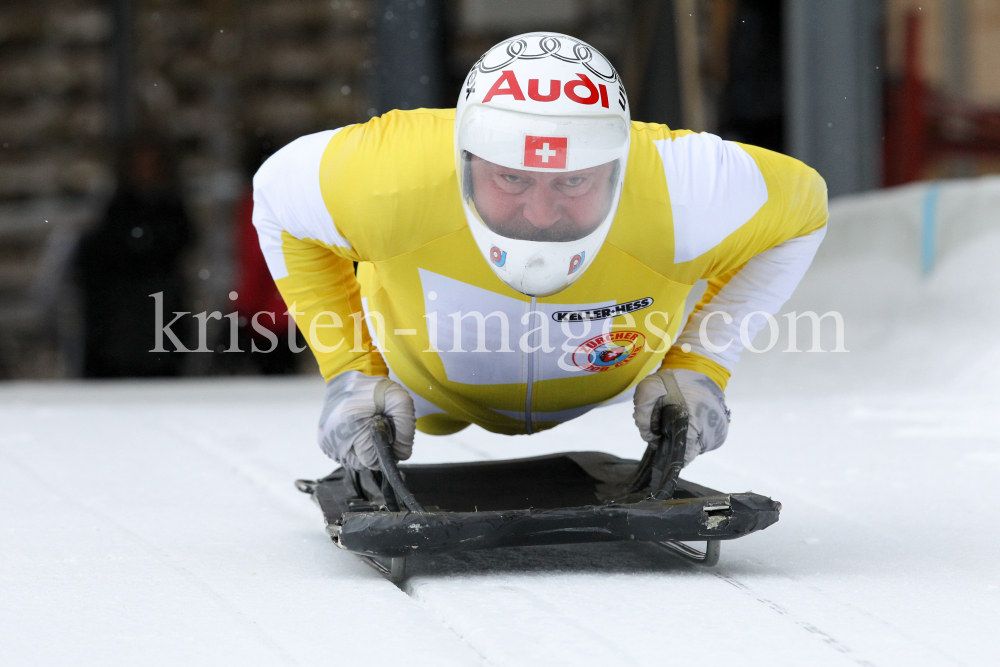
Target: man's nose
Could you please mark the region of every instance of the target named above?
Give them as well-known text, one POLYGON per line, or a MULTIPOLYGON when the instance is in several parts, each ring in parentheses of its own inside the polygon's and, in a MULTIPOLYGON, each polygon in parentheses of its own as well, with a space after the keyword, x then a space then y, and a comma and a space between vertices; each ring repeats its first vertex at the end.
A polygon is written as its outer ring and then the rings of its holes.
POLYGON ((548 187, 534 187, 529 192, 522 211, 523 216, 535 227, 539 229, 546 229, 555 224, 562 216, 562 211, 556 195, 548 187))

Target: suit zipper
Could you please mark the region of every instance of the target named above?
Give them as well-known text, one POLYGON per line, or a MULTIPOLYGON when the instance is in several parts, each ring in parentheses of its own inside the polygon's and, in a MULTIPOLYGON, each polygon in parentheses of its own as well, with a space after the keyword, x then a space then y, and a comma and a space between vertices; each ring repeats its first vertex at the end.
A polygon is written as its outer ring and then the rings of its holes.
MULTIPOLYGON (((525 412, 525 424, 527 434, 533 434, 532 401, 534 376, 535 358, 538 346, 536 338, 539 327, 533 331, 529 341, 532 350, 528 353, 527 362, 527 386, 525 412)), ((533 325, 533 318, 530 313, 535 312, 536 303, 536 297, 532 296, 530 301, 528 322, 529 320, 529 325, 533 325)))

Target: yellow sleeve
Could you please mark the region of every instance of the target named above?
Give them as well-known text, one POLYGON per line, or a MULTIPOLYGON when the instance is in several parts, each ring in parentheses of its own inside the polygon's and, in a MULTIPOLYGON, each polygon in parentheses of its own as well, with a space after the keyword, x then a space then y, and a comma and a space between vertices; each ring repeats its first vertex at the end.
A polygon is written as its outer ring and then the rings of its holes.
POLYGON ((277 286, 316 358, 321 372, 326 381, 343 372, 357 370, 367 375, 388 375, 388 368, 372 341, 366 324, 362 321, 363 313, 359 284, 355 275, 353 261, 336 248, 327 246, 309 239, 298 239, 284 231, 282 242, 283 252, 289 275, 276 281, 277 286))
POLYGON ((387 366, 372 341, 364 321, 359 285, 354 272, 354 262, 363 259, 336 225, 325 203, 320 182, 320 166, 324 155, 341 130, 318 133, 300 138, 280 150, 263 165, 254 178, 254 222, 266 262, 289 311, 313 352, 325 380, 348 370, 357 370, 369 375, 388 375, 387 366))

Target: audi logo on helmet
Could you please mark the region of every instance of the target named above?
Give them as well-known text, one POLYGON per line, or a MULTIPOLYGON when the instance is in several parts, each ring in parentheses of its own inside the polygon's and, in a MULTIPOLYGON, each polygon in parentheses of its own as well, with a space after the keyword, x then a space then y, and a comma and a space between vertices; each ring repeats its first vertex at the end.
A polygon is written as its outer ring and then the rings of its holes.
POLYGON ((569 100, 584 105, 599 105, 609 110, 611 101, 615 101, 623 113, 628 113, 627 98, 619 77, 611 63, 593 47, 573 37, 556 33, 526 33, 501 42, 485 53, 472 68, 465 82, 462 99, 468 101, 476 91, 479 76, 490 76, 491 86, 482 102, 487 103, 496 95, 508 95, 515 100, 525 101, 552 102, 564 96, 569 100), (552 68, 563 69, 560 76, 552 68), (524 68, 537 70, 529 73, 524 68), (524 92, 527 83, 527 97, 524 92), (499 78, 491 78, 500 73, 499 78))
MULTIPOLYGON (((605 108, 609 108, 609 101, 607 87, 603 83, 595 85, 589 76, 583 73, 577 73, 577 79, 564 82, 558 79, 550 79, 548 83, 548 91, 543 96, 540 92, 540 79, 528 79, 528 98, 540 102, 551 102, 557 100, 561 94, 565 94, 567 98, 577 103, 585 105, 591 105, 599 103, 605 108)), ((509 95, 519 101, 525 101, 525 96, 513 70, 504 70, 484 97, 483 103, 487 103, 496 96, 509 95)))

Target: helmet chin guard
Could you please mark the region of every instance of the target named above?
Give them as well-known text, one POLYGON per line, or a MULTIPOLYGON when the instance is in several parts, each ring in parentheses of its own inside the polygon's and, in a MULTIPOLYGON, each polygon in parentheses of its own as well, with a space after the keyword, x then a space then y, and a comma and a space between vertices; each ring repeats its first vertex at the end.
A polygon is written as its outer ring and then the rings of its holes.
POLYGON ((629 151, 630 115, 627 98, 617 72, 596 49, 577 39, 557 33, 528 33, 503 41, 484 54, 469 73, 457 104, 455 124, 455 159, 465 215, 476 244, 495 274, 512 289, 532 297, 556 294, 577 280, 595 259, 611 227, 619 203, 629 151))

